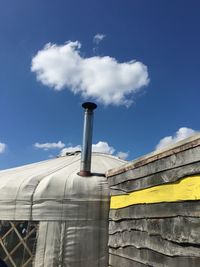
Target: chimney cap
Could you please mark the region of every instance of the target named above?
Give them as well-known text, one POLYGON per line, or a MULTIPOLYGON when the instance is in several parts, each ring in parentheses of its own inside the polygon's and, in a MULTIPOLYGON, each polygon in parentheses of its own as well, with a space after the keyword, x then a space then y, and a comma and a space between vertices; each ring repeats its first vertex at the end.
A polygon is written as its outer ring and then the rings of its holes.
POLYGON ((86 102, 82 104, 82 107, 86 109, 93 110, 97 108, 97 105, 95 103, 91 102, 86 102))

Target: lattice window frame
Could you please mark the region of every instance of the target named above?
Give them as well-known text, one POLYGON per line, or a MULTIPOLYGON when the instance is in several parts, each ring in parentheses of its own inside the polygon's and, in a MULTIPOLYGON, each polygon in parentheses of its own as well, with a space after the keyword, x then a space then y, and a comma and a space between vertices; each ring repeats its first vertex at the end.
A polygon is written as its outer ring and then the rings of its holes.
POLYGON ((1 230, 3 227, 2 225, 6 223, 9 227, 7 225, 7 230, 5 233, 5 228, 2 236, 1 232, 3 231, 0 231, 0 247, 4 252, 4 257, 1 257, 6 263, 9 267, 28 267, 33 266, 36 247, 37 238, 39 222, 23 221, 1 221, 1 230), (9 244, 12 248, 13 249, 8 248, 6 240, 11 234, 16 234, 14 235, 18 237, 17 244, 13 245, 9 244), (17 265, 16 261, 17 257, 15 255, 16 251, 21 247, 24 252, 22 255, 18 255, 22 260, 21 266, 17 265), (23 229, 25 234, 24 234, 18 229, 20 224, 27 224, 27 227, 23 229), (34 239, 34 244, 32 244, 32 250, 29 245, 27 241, 31 241, 31 238, 34 239), (25 256, 25 252, 28 257, 25 261, 25 259, 24 254, 25 256), (35 235, 35 238, 31 237, 35 235))

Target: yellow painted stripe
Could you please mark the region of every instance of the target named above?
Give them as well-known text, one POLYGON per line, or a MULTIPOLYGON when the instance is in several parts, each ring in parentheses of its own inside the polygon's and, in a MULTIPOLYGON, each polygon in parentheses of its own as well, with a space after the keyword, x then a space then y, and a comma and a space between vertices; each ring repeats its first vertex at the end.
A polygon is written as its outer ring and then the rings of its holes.
POLYGON ((164 184, 145 189, 140 190, 130 193, 126 195, 112 196, 111 198, 111 202, 110 209, 116 209, 123 208, 131 205, 149 203, 173 202, 191 200, 200 200, 200 175, 195 175, 197 176, 186 177, 177 182, 169 184, 164 184))

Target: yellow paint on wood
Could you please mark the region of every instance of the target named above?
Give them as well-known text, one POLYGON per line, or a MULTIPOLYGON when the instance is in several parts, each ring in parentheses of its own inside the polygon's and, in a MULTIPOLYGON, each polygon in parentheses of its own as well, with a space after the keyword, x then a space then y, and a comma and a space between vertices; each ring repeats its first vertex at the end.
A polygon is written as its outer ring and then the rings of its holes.
POLYGON ((200 175, 193 176, 184 178, 177 182, 168 184, 164 184, 145 189, 139 190, 125 195, 111 196, 111 202, 110 209, 116 209, 123 208, 131 205, 140 204, 145 204, 167 202, 173 202, 191 200, 200 200, 200 175))

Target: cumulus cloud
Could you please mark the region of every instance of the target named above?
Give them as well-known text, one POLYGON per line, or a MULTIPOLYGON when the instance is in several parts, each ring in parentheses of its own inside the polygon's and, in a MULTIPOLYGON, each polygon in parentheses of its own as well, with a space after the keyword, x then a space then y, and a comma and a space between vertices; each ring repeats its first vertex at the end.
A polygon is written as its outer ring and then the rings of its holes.
POLYGON ((93 41, 95 44, 99 44, 106 36, 105 34, 98 33, 94 36, 93 41))
POLYGON ((81 43, 77 41, 73 42, 69 41, 63 45, 48 44, 34 56, 32 60, 31 71, 36 73, 37 80, 43 84, 59 91, 66 88, 70 90, 75 94, 80 94, 85 99, 93 99, 105 105, 124 105, 128 106, 133 102, 131 97, 144 86, 148 85, 149 81, 147 67, 141 62, 133 60, 126 62, 119 63, 116 59, 109 56, 103 56, 83 57, 80 53, 81 43))
POLYGON ((128 152, 119 152, 115 155, 121 159, 126 160, 128 158, 129 154, 128 152))
POLYGON ((50 143, 40 143, 36 142, 34 145, 35 148, 37 148, 45 150, 56 149, 60 149, 66 146, 65 145, 65 144, 60 141, 59 140, 56 144, 56 142, 50 143))
POLYGON ((115 151, 115 150, 112 146, 108 146, 110 145, 106 142, 100 141, 96 144, 93 144, 92 146, 92 150, 93 152, 97 152, 109 154, 113 154, 115 151))
MULTIPOLYGON (((104 141, 100 141, 95 144, 92 145, 92 151, 95 152, 104 153, 113 155, 114 154, 116 150, 106 142, 104 141)), ((81 151, 81 145, 76 145, 78 146, 72 146, 66 147, 61 150, 60 155, 62 156, 66 155, 66 153, 74 152, 77 151, 81 151)), ((118 157, 122 159, 126 159, 128 157, 128 153, 124 152, 119 152, 115 155, 118 157)))
POLYGON ((161 149, 167 146, 175 144, 175 143, 184 139, 196 133, 196 131, 190 128, 184 127, 180 128, 175 134, 176 135, 171 136, 167 136, 161 139, 159 143, 157 144, 156 149, 161 149))
POLYGON ((0 141, 0 154, 4 153, 6 149, 7 145, 5 143, 1 143, 0 141))

